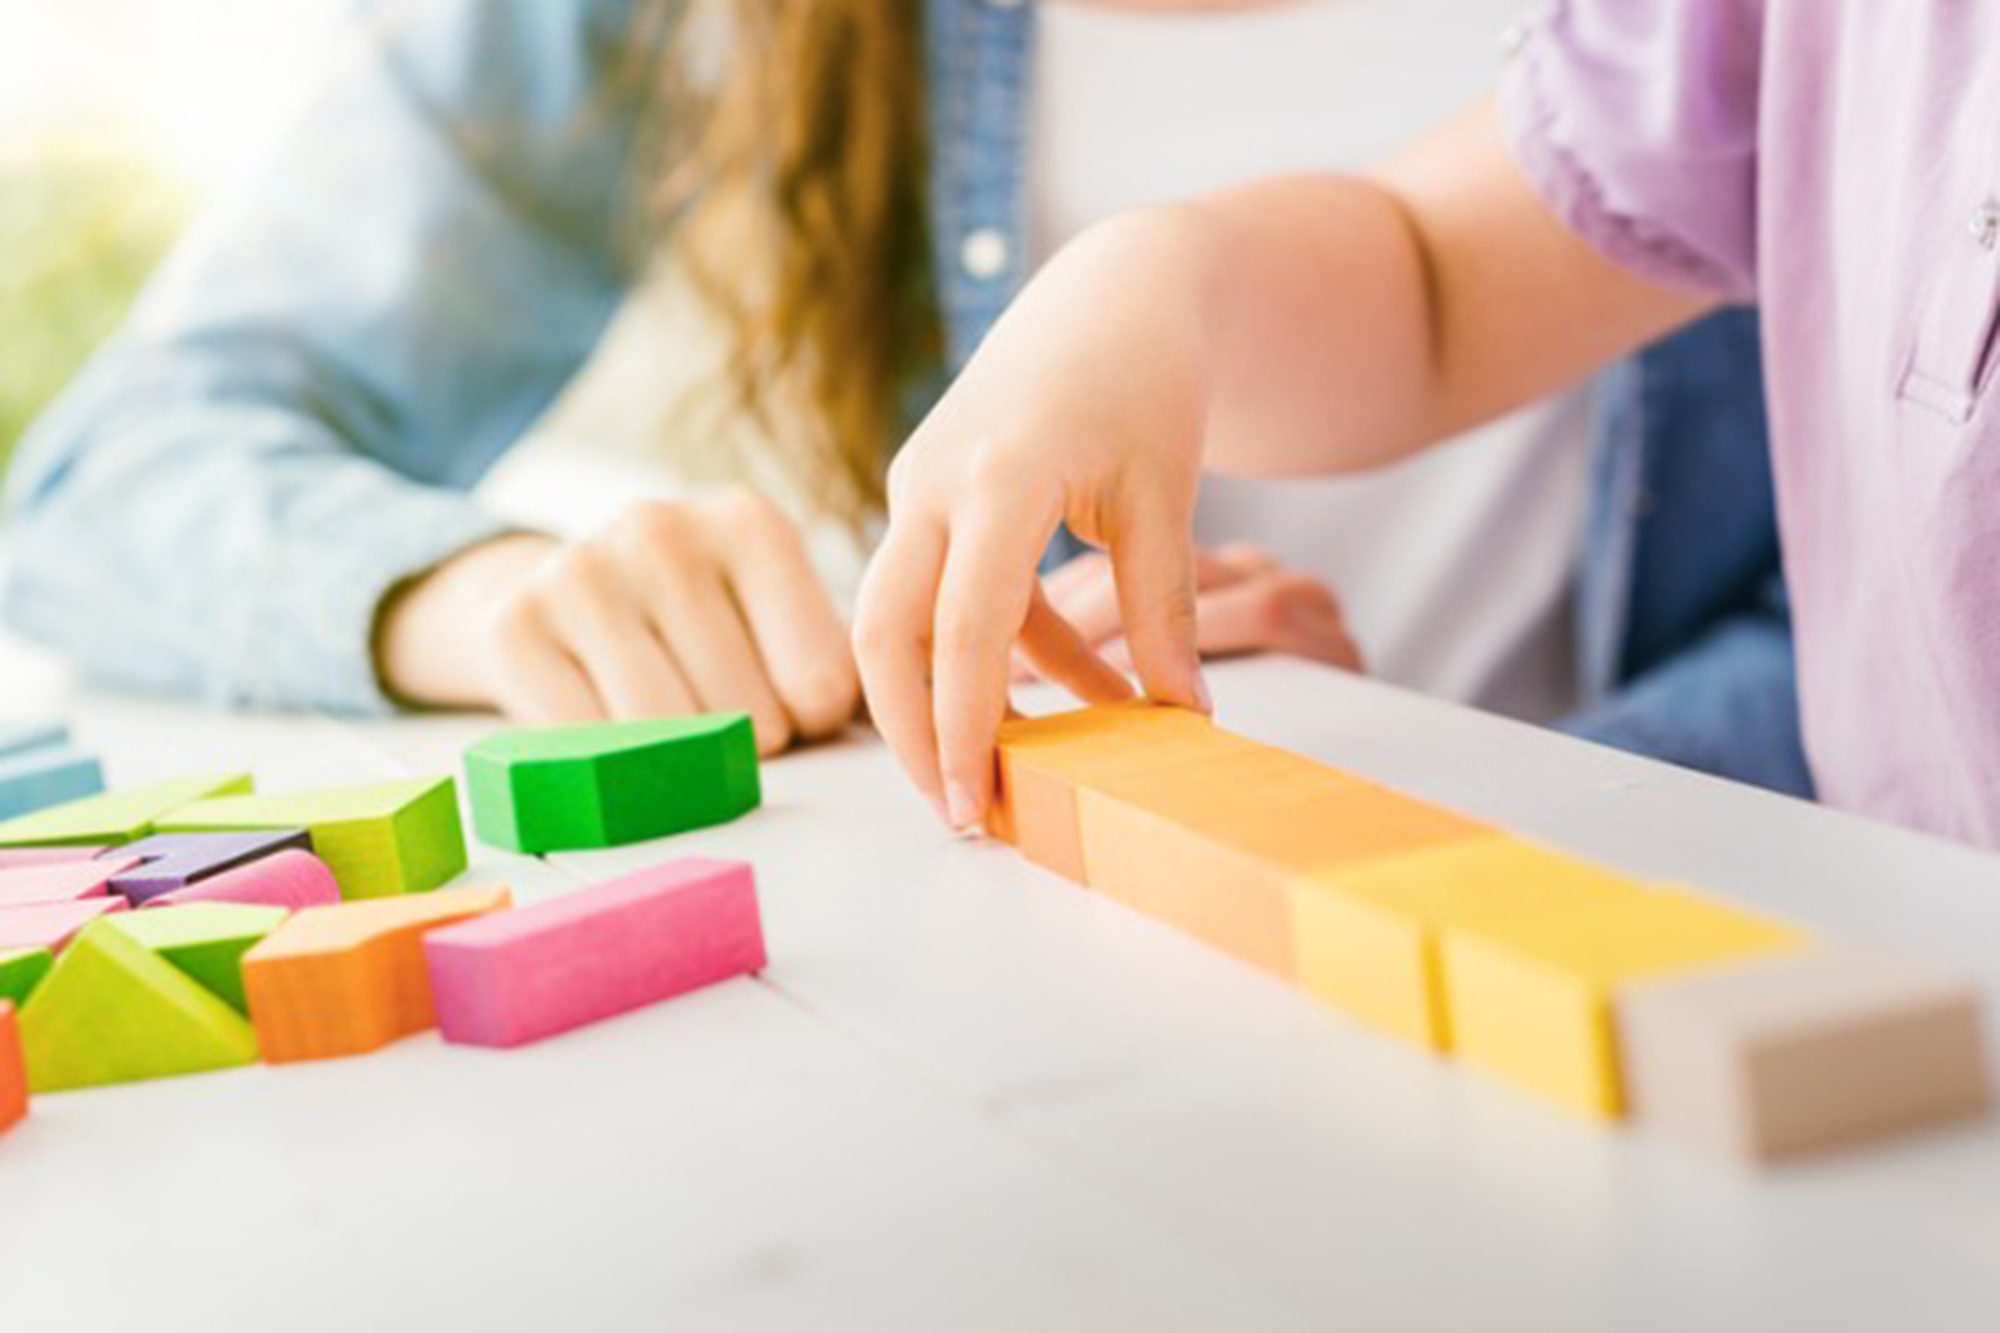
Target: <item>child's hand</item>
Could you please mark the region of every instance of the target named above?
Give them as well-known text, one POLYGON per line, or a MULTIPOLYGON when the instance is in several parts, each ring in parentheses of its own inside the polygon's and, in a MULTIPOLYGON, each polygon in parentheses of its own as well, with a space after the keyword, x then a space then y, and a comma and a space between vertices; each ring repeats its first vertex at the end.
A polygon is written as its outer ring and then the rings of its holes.
POLYGON ((743 711, 752 716, 761 752, 776 753, 795 741, 835 734, 853 720, 860 691, 845 631, 789 520, 760 496, 734 491, 705 501, 638 504, 602 533, 574 545, 539 536, 508 537, 469 550, 414 585, 386 609, 379 638, 382 673, 390 690, 421 703, 494 707, 525 722, 560 722, 671 715, 699 711, 743 711))
POLYGON ((990 801, 993 742, 1006 712, 1011 658, 1017 645, 1038 672, 1090 701, 1127 697, 1131 687, 1043 597, 1036 577, 1039 557, 1059 522, 1108 551, 1133 664, 1150 697, 1206 710, 1195 644, 1195 589, 1190 534, 1205 423, 1201 302, 1174 279, 1194 266, 1178 262, 1183 241, 1171 216, 1141 215, 1132 225, 1110 224, 1073 245, 1033 282, 896 459, 890 478, 890 526, 863 585, 855 629, 859 662, 874 720, 919 787, 956 828, 976 826, 990 801))
MULTIPOLYGON (((1352 671, 1364 670, 1363 656, 1350 633, 1336 593, 1320 579, 1282 565, 1264 550, 1248 543, 1232 543, 1212 550, 1199 548, 1195 551, 1197 644, 1205 660, 1260 653, 1280 653, 1352 671)), ((1124 637, 1110 561, 1100 553, 1079 555, 1043 581, 1043 591, 1051 606, 1117 669, 1129 669, 1131 660, 1124 637)), ((1035 678, 1033 666, 1022 659, 1016 663, 1015 680, 1035 678)))

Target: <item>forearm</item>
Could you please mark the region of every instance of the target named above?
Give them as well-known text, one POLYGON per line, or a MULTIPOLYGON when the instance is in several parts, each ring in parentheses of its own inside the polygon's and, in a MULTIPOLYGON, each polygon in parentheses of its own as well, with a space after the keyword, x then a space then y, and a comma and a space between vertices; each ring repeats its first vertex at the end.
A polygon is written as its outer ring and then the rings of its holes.
POLYGON ((1253 183, 1185 204, 1127 215, 1086 236, 1050 270, 1051 285, 1072 287, 1089 280, 1144 304, 1165 329, 1185 319, 1198 346, 1189 359, 1206 412, 1206 463, 1217 470, 1262 475, 1353 471, 1383 464, 1555 390, 1702 312, 1709 299, 1647 283, 1599 257, 1546 212, 1508 157, 1490 109, 1481 106, 1374 177, 1301 176, 1253 183))

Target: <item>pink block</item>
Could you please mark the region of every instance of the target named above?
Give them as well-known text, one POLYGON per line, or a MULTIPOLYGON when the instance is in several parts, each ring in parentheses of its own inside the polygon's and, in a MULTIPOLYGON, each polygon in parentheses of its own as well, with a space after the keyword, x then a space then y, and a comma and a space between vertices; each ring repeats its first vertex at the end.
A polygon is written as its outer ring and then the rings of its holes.
POLYGON ((54 952, 63 948, 77 932, 99 916, 129 909, 123 897, 108 895, 80 899, 75 901, 0 908, 0 950, 44 948, 54 952))
POLYGON ((53 864, 0 869, 0 908, 79 900, 100 896, 109 892, 109 881, 118 874, 140 864, 138 858, 113 857, 108 859, 83 863, 53 864))
POLYGON ((516 910, 496 913, 431 931, 424 938, 439 1029, 448 1041, 511 1048, 764 967, 766 956, 752 870, 746 863, 689 857, 516 910))
POLYGON ((34 847, 0 848, 0 871, 18 868, 77 863, 91 861, 111 848, 104 846, 62 846, 58 847, 34 847))
POLYGON ((319 857, 305 851, 285 850, 148 900, 143 904, 146 909, 187 903, 216 901, 272 905, 296 909, 340 901, 340 891, 334 876, 319 857))

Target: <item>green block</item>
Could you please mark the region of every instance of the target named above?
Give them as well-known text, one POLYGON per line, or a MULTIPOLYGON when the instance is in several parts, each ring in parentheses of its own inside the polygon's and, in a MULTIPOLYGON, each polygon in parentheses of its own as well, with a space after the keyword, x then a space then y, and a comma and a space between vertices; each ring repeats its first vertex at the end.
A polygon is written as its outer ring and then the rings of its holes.
POLYGON ((761 797, 758 761, 751 719, 739 713, 503 731, 472 745, 465 759, 474 830, 483 841, 508 850, 533 853, 624 845, 725 822, 758 806, 761 797))
POLYGON ((200 902, 114 914, 105 918, 105 924, 161 956, 241 1013, 247 1015, 248 1008, 241 976, 241 957, 290 914, 284 907, 222 902, 200 902))
POLYGON ((454 780, 444 777, 303 792, 221 798, 182 807, 157 825, 160 832, 309 829, 315 854, 327 864, 348 900, 393 896, 436 889, 462 872, 468 864, 454 780))
POLYGON ((254 1063, 259 1058, 255 1034, 247 1020, 184 973, 122 931, 110 929, 100 920, 85 928, 66 949, 18 1016, 30 1090, 39 1093, 178 1075, 254 1063))
POLYGON ((52 967, 53 955, 47 949, 35 948, 22 950, 0 951, 0 1000, 11 1000, 17 1009, 24 1005, 31 993, 52 967))
POLYGON ((101 794, 49 808, 0 823, 0 847, 120 844, 144 838, 164 826, 158 822, 170 812, 194 802, 254 790, 250 774, 203 775, 101 794))

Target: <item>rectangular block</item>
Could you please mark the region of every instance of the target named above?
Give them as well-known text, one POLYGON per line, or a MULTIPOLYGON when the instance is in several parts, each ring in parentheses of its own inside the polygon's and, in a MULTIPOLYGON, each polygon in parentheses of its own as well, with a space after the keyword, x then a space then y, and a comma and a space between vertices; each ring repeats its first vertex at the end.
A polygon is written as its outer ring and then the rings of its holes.
POLYGON ((67 744, 71 738, 68 728, 63 722, 48 720, 13 720, 0 723, 0 757, 67 744))
POLYGON ((239 773, 202 775, 88 797, 0 823, 0 848, 76 844, 122 845, 155 832, 156 821, 169 812, 195 801, 253 789, 251 776, 239 773))
POLYGON ((1793 928, 1690 893, 1660 889, 1575 911, 1493 920, 1444 931, 1442 961, 1451 1030, 1460 1057, 1585 1116, 1607 1118, 1622 1114, 1626 1103, 1611 1011, 1614 997, 1629 986, 1757 956, 1803 949, 1807 937, 1793 928))
POLYGON ((135 906, 283 850, 312 851, 309 835, 301 828, 262 831, 197 833, 157 833, 119 848, 117 854, 131 863, 111 878, 109 888, 135 906))
POLYGON ((72 864, 94 860, 110 848, 104 845, 79 844, 74 846, 0 848, 0 870, 8 870, 53 865, 72 864))
POLYGON ((726 713, 506 730, 469 747, 465 760, 469 801, 478 835, 491 846, 532 853, 625 845, 726 822, 752 810, 761 802, 761 781, 753 726, 747 713, 726 713))
POLYGON ((114 876, 138 863, 135 858, 109 857, 91 862, 22 867, 0 871, 0 908, 70 901, 107 895, 114 876))
POLYGON ((464 1044, 512 1048, 765 967, 766 955, 751 866, 743 863, 689 857, 510 912, 490 914, 431 932, 424 940, 439 1028, 447 1040, 464 1044))
POLYGON ((0 998, 0 1133, 4 1133, 25 1118, 29 1109, 27 1075, 20 1041, 15 1008, 11 1002, 0 998))
POLYGON ((1294 977, 1290 884, 1298 876, 1399 852, 1491 835, 1487 827, 1281 751, 1256 746, 1197 766, 1184 766, 1121 779, 1113 790, 1081 789, 1077 797, 1087 883, 1091 888, 1155 917, 1232 956, 1287 979, 1294 977))
POLYGON ((311 853, 294 849, 284 850, 145 901, 146 909, 203 902, 229 902, 282 907, 292 910, 340 902, 340 888, 325 863, 311 853))
POLYGON ((444 884, 467 868, 467 856, 454 781, 448 776, 306 792, 223 798, 183 806, 159 822, 158 832, 199 832, 307 829, 314 851, 333 873, 347 899, 366 899, 424 892, 444 884))
POLYGON ((1785 1160, 1831 1151, 1978 1115, 1991 1106, 1979 996, 1971 983, 1910 963, 1846 949, 1824 949, 1766 958, 1632 987, 1616 998, 1616 1021, 1632 1112, 1639 1124, 1704 1150, 1758 1162, 1785 1160))
POLYGON ((0 755, 0 820, 22 816, 102 792, 105 786, 99 758, 63 744, 0 755))
POLYGON ((48 972, 53 964, 53 953, 46 948, 0 949, 0 999, 11 1001, 18 1007, 25 1004, 35 988, 48 972))
POLYGON ((279 1063, 365 1053, 436 1023, 422 938, 431 929, 507 907, 512 900, 508 889, 465 887, 414 895, 335 904, 297 912, 242 958, 242 974, 249 1010, 265 1061, 279 1063))
POLYGON ((73 901, 0 908, 0 950, 45 949, 53 953, 60 952, 82 928, 103 915, 126 910, 128 906, 123 898, 107 895, 73 901))
POLYGON ((1080 884, 1086 880, 1075 790, 1167 767, 1203 762, 1253 745, 1214 726, 1206 717, 1187 711, 1134 700, 1041 717, 1011 719, 1001 726, 996 761, 996 786, 987 831, 1016 847, 1029 860, 1080 884))
POLYGON ((1298 980, 1315 997, 1388 1033, 1441 1052, 1451 1049, 1452 1039, 1439 944, 1447 929, 1476 930, 1516 918, 1583 909, 1647 890, 1643 885, 1613 872, 1506 836, 1469 839, 1309 874, 1293 881, 1291 893, 1298 980))

